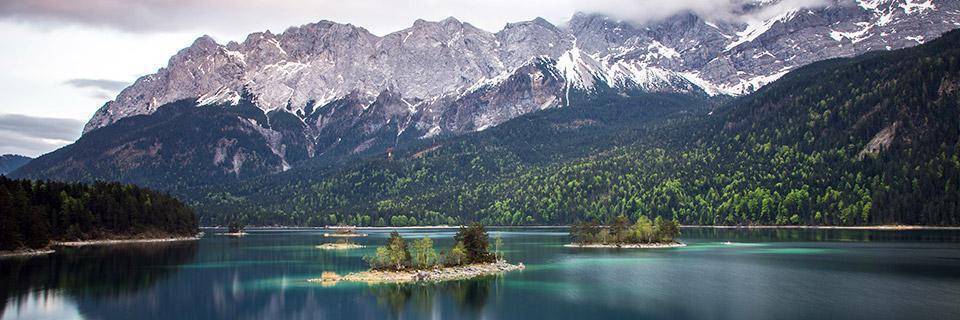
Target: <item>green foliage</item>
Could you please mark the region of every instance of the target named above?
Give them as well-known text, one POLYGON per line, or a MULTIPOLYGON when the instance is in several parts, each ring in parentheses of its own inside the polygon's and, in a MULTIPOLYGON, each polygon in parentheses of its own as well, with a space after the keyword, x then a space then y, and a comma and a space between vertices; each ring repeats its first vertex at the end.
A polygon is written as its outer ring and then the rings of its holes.
MULTIPOLYGON (((701 104, 690 102, 686 108, 664 96, 643 96, 654 103, 647 105, 630 100, 607 104, 589 103, 524 116, 484 132, 397 149, 396 161, 372 160, 309 174, 291 172, 245 184, 227 193, 242 200, 230 203, 200 199, 195 203, 205 212, 249 211, 261 221, 297 224, 330 223, 316 212, 335 212, 342 219, 394 222, 398 224, 451 224, 466 220, 499 225, 569 224, 578 221, 609 221, 621 215, 634 219, 644 216, 700 225, 859 225, 892 224, 960 225, 960 68, 960 32, 951 32, 940 39, 912 49, 875 53, 852 59, 834 59, 802 67, 754 93, 722 104, 708 113, 701 104), (893 132, 889 139, 873 140, 882 132, 893 132)), ((607 231, 605 235, 622 242, 623 233, 607 231)))
POLYGON ((0 251, 28 248, 38 249, 47 247, 51 241, 69 241, 146 236, 194 236, 197 231, 197 220, 192 210, 174 198, 161 193, 128 185, 100 182, 89 184, 66 183, 43 181, 13 180, 0 176, 0 251))
POLYGON ((458 243, 462 243, 466 251, 466 263, 482 263, 493 262, 496 258, 488 251, 489 243, 489 237, 483 225, 478 223, 474 223, 468 227, 462 226, 454 238, 458 243))
POLYGON ((609 226, 602 226, 594 222, 578 222, 571 227, 570 235, 574 243, 582 245, 593 244, 621 245, 628 244, 671 243, 680 235, 679 222, 672 220, 668 220, 657 216, 652 223, 648 217, 640 215, 632 226, 629 219, 622 215, 615 218, 609 226))
POLYGON ((423 238, 413 242, 411 252, 413 265, 418 268, 423 269, 429 268, 438 264, 438 255, 434 248, 433 241, 428 237, 424 236, 423 238))
POLYGON ((388 259, 389 264, 398 270, 402 269, 411 264, 411 256, 407 247, 405 240, 397 231, 392 232, 387 246, 389 254, 388 259))
MULTIPOLYGON (((392 232, 386 245, 377 248, 374 255, 363 257, 371 269, 403 270, 409 267, 417 269, 427 269, 438 265, 455 266, 464 264, 493 262, 496 257, 487 250, 488 235, 481 224, 475 224, 468 227, 462 227, 455 237, 456 243, 446 254, 436 252, 432 239, 425 237, 414 241, 409 246, 401 235, 397 231, 392 232)), ((502 245, 502 241, 497 241, 497 249, 502 245)))
POLYGON ((454 266, 463 264, 467 262, 467 250, 462 242, 458 241, 445 257, 445 265, 450 266, 454 266))
MULTIPOLYGON (((378 247, 373 256, 366 256, 364 259, 372 269, 383 269, 402 270, 413 265, 412 257, 409 251, 405 240, 398 232, 394 231, 390 235, 388 242, 385 246, 378 247)), ((432 249, 432 242, 430 244, 432 249)))

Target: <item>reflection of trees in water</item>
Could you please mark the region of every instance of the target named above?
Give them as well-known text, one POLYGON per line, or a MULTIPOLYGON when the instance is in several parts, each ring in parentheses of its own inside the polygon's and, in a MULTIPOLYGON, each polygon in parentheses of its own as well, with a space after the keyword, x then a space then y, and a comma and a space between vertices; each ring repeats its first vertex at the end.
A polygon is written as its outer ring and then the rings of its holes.
POLYGON ((74 298, 89 298, 116 297, 135 292, 150 287, 159 280, 168 276, 177 269, 160 267, 189 263, 195 258, 197 251, 197 242, 189 242, 138 244, 107 246, 95 246, 71 249, 44 256, 0 260, 0 316, 5 312, 7 302, 17 303, 31 292, 58 291, 74 298))
POLYGON ((479 318, 488 301, 492 287, 498 277, 492 276, 469 280, 443 282, 431 284, 407 284, 381 285, 372 287, 368 290, 376 297, 378 305, 386 307, 394 318, 398 318, 410 305, 417 314, 430 315, 434 309, 434 305, 438 300, 450 298, 462 313, 460 316, 467 318, 479 318))

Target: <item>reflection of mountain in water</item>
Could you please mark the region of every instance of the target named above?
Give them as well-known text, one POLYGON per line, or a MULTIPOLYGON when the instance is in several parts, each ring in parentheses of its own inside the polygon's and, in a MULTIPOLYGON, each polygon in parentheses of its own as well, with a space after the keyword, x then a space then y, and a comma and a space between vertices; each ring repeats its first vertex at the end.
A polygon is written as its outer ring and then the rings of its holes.
POLYGON ((156 282, 167 277, 178 269, 169 266, 176 266, 191 262, 195 258, 197 251, 197 242, 179 242, 162 244, 136 244, 116 246, 101 246, 67 249, 50 255, 30 258, 0 260, 0 315, 4 314, 8 302, 17 303, 32 293, 56 292, 76 300, 118 299, 153 286, 156 282))

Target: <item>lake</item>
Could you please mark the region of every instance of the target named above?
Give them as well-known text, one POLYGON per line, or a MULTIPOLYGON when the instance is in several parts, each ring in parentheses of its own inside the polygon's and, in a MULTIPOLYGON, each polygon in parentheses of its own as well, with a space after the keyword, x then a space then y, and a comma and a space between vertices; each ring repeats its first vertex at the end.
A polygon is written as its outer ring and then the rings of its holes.
MULTIPOLYGON (((523 262, 527 269, 500 276, 428 285, 371 285, 342 283, 327 287, 305 281, 329 270, 342 274, 366 269, 362 257, 373 252, 373 247, 349 251, 323 251, 313 247, 326 241, 323 230, 255 230, 241 239, 219 236, 210 231, 198 242, 107 246, 66 249, 44 257, 0 260, 2 319, 376 319, 392 318, 415 319, 532 319, 774 319, 960 319, 960 230, 888 231, 771 229, 747 230, 684 228, 681 238, 689 246, 675 249, 632 250, 564 248, 569 239, 565 229, 493 229, 490 234, 503 236, 505 258, 514 263, 523 262)), ((455 230, 401 230, 406 238, 433 237, 438 249, 450 248, 455 230)), ((361 231, 370 235, 357 241, 363 245, 385 244, 389 231, 361 231)))

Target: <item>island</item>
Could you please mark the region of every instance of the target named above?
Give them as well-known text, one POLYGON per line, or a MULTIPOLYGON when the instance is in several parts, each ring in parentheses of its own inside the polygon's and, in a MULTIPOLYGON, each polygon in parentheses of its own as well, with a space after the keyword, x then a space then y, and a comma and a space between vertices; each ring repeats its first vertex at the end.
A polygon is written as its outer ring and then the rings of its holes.
POLYGON ((345 239, 340 239, 335 242, 331 243, 324 243, 316 246, 317 249, 328 250, 344 250, 359 249, 365 247, 361 245, 356 243, 355 243, 348 238, 343 238, 345 239))
POLYGON ((239 238, 248 234, 245 232, 246 226, 238 221, 234 221, 229 223, 227 232, 220 234, 222 235, 239 238))
POLYGON ((653 221, 641 214, 631 226, 630 219, 623 215, 619 215, 608 225, 602 225, 594 221, 576 223, 572 225, 570 233, 573 243, 565 245, 566 247, 585 248, 629 248, 633 249, 656 248, 667 248, 682 247, 686 244, 675 240, 680 234, 679 222, 672 220, 667 220, 658 216, 653 221))
POLYGON ((27 256, 51 253, 57 248, 139 242, 163 242, 197 240, 199 236, 196 216, 190 208, 178 200, 164 193, 121 183, 97 182, 89 184, 48 181, 15 180, 0 176, 0 257, 27 256))
POLYGON ((467 279, 482 276, 499 274, 525 268, 522 263, 516 265, 508 263, 504 258, 501 250, 503 242, 501 237, 494 237, 493 252, 489 251, 490 244, 489 237, 483 225, 475 223, 469 227, 462 226, 454 238, 455 245, 447 251, 438 253, 434 248, 433 240, 427 237, 412 241, 410 245, 397 231, 392 232, 388 244, 377 248, 375 254, 364 258, 370 266, 369 270, 356 272, 341 276, 333 272, 323 272, 320 278, 307 280, 325 285, 330 285, 342 281, 373 284, 380 283, 424 283, 467 279))

